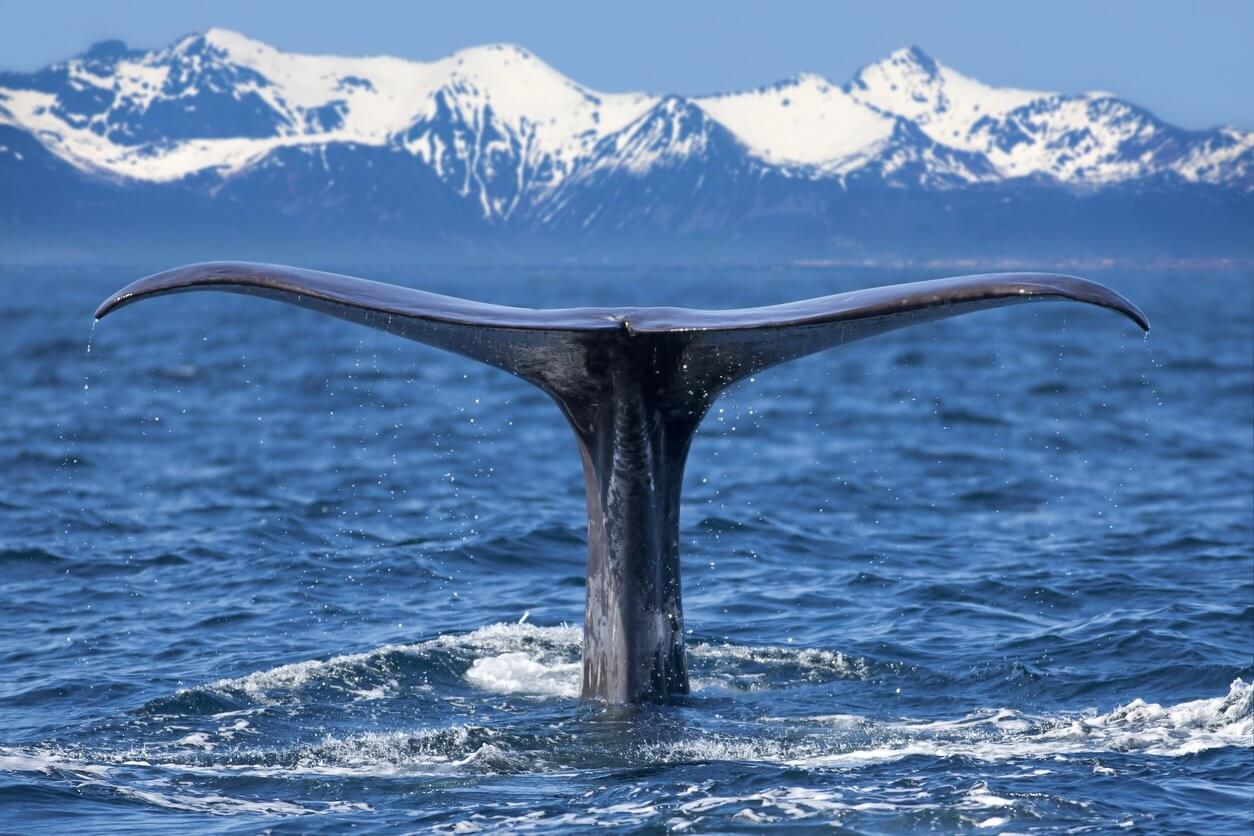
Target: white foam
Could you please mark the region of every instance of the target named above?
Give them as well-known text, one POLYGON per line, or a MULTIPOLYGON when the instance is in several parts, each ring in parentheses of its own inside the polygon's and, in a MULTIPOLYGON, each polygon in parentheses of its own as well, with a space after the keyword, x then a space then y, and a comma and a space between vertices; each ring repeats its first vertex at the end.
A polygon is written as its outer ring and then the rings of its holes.
POLYGON ((293 803, 276 800, 252 800, 236 798, 219 794, 165 793, 128 786, 113 786, 112 790, 122 796, 137 799, 161 808, 189 812, 197 812, 218 815, 257 814, 281 816, 308 815, 319 811, 293 803))
POLYGON ((868 674, 868 666, 864 660, 835 651, 823 649, 785 646, 721 644, 698 642, 687 647, 687 654, 691 658, 721 661, 729 660, 762 664, 789 664, 811 672, 826 672, 842 678, 865 679, 868 674))
POLYGON ((976 827, 981 828, 992 828, 1004 826, 1009 820, 1004 817, 990 817, 976 823, 976 827))
POLYGON ((191 733, 176 741, 177 744, 192 747, 200 747, 210 751, 214 747, 214 743, 210 741, 209 735, 205 733, 191 733))
MULTIPOLYGON (((944 758, 961 757, 984 761, 1057 759, 1111 753, 1149 757, 1179 757, 1214 747, 1254 747, 1254 686, 1237 679, 1224 696, 1163 706, 1137 699, 1105 713, 1029 717, 1004 709, 984 709, 951 721, 881 720, 848 714, 793 718, 785 736, 770 735, 786 718, 772 717, 742 738, 698 731, 694 738, 637 749, 631 760, 656 766, 695 761, 767 762, 805 769, 848 769, 910 757, 944 758)), ((561 740, 520 745, 507 729, 465 723, 450 727, 326 737, 318 743, 285 752, 235 749, 219 753, 204 732, 185 735, 168 748, 147 743, 140 750, 95 752, 0 747, 0 772, 40 774, 75 785, 103 788, 159 807, 221 815, 302 815, 340 810, 321 802, 241 798, 187 789, 188 776, 243 776, 284 781, 300 775, 336 778, 410 777, 564 772, 571 767, 561 740), (136 780, 134 768, 158 776, 136 780)), ((834 789, 779 787, 745 795, 719 795, 710 783, 683 789, 671 829, 684 829, 703 816, 718 813, 757 823, 838 816, 853 811, 880 811, 937 806, 924 795, 894 799, 865 786, 834 789)), ((552 680, 550 668, 535 664, 518 650, 482 657, 480 671, 496 687, 533 692, 541 686, 572 693, 575 664, 561 662, 564 680, 552 680)), ((981 828, 1003 827, 1026 801, 994 791, 981 782, 965 791, 953 807, 970 813, 967 824, 981 828)), ((562 824, 614 824, 658 815, 648 800, 633 800, 574 814, 562 824)), ((252 733, 249 721, 240 718, 218 730, 224 736, 252 733)), ((503 634, 496 629, 474 641, 495 645, 503 634)), ((1025 777, 1047 774, 1049 770, 1033 769, 1025 777)), ((577 763, 584 755, 576 751, 569 756, 577 763)))
POLYGON ((1085 745, 1096 744, 1113 751, 1132 752, 1175 757, 1228 746, 1254 746, 1254 684, 1237 679, 1230 686, 1228 694, 1223 697, 1190 701, 1167 707, 1137 699, 1106 714, 1077 718, 1047 731, 1041 736, 1053 743, 1085 745))
MULTIPOLYGON (((368 805, 343 802, 320 803, 307 806, 289 801, 239 798, 216 793, 194 793, 181 788, 174 792, 158 789, 167 783, 161 779, 146 781, 143 787, 112 781, 112 769, 104 765, 90 762, 76 755, 39 749, 19 749, 0 747, 0 771, 14 773, 34 773, 62 778, 71 782, 76 787, 89 787, 111 791, 120 796, 136 799, 161 808, 218 815, 260 814, 276 816, 306 815, 352 810, 369 810, 368 805)), ((115 757, 116 765, 148 767, 148 762, 115 757)))
POLYGON ((458 774, 506 774, 539 770, 545 762, 533 755, 516 752, 502 740, 502 733, 489 727, 464 724, 456 726, 411 731, 369 732, 341 737, 329 735, 318 743, 275 758, 274 753, 256 752, 252 761, 248 752, 239 753, 234 760, 212 763, 171 760, 153 763, 152 767, 178 773, 288 779, 298 775, 334 778, 377 778, 442 776, 458 774))
MULTIPOLYGON (((796 821, 817 817, 834 818, 850 812, 893 811, 900 809, 898 805, 881 801, 846 801, 842 790, 784 786, 745 795, 709 795, 680 804, 676 810, 684 816, 697 818, 674 818, 667 824, 673 829, 684 830, 702 817, 721 810, 727 812, 741 806, 731 817, 757 824, 767 824, 788 820, 796 821)), ((914 809, 936 806, 916 803, 910 806, 914 809)))
POLYGON ((545 663, 520 650, 474 660, 465 677, 470 683, 486 690, 502 693, 527 694, 571 698, 579 695, 581 666, 579 662, 569 662, 545 663))
POLYGON ((63 774, 85 778, 96 778, 103 779, 109 776, 110 770, 103 765, 89 763, 63 754, 41 749, 21 749, 0 747, 0 771, 14 773, 38 773, 48 775, 63 774))
POLYGON ((808 752, 788 758, 786 762, 799 766, 855 766, 919 756, 943 758, 957 756, 989 761, 1109 752, 1178 757, 1216 748, 1254 746, 1254 684, 1237 679, 1224 697, 1190 701, 1167 707, 1137 699, 1107 713, 1069 717, 1024 718, 1006 709, 981 711, 953 722, 905 722, 884 724, 880 733, 871 721, 866 722, 875 745, 835 752, 808 752))
POLYGON ((964 798, 966 804, 978 807, 1011 807, 1016 803, 1009 799, 992 794, 986 784, 980 784, 968 792, 964 798))
MULTIPOLYGON (((343 690, 359 700, 382 699, 399 687, 394 679, 385 686, 357 684, 363 673, 383 674, 385 658, 395 654, 425 656, 437 651, 473 656, 465 676, 469 684, 490 692, 560 698, 575 698, 579 691, 579 656, 582 645, 581 627, 569 625, 543 627, 523 622, 492 624, 465 634, 446 634, 418 643, 385 645, 369 651, 283 665, 239 677, 221 679, 200 687, 221 691, 245 693, 252 700, 265 703, 314 683, 343 690)), ((688 658, 708 669, 692 679, 693 691, 744 690, 773 686, 769 677, 761 672, 740 670, 744 665, 796 668, 807 682, 835 678, 865 679, 869 674, 866 661, 833 650, 785 646, 719 644, 698 641, 687 648, 688 658)))
MULTIPOLYGON (((222 691, 241 691, 257 701, 265 701, 276 692, 297 690, 315 681, 342 688, 344 680, 352 680, 356 671, 362 668, 378 668, 385 657, 395 654, 422 656, 438 650, 501 654, 537 649, 554 654, 579 652, 582 637, 578 627, 566 626, 541 627, 522 622, 490 624, 467 634, 445 634, 427 641, 409 644, 389 644, 366 652, 333 656, 324 660, 309 660, 288 664, 238 677, 219 679, 202 687, 222 691)), ((377 688, 350 687, 344 688, 360 699, 376 699, 382 696, 377 688)))
MULTIPOLYGON (((773 760, 801 766, 849 767, 916 756, 938 758, 956 756, 985 760, 1046 757, 1084 752, 1138 752, 1159 756, 1178 756, 1226 746, 1254 746, 1254 687, 1237 679, 1226 696, 1165 707, 1138 699, 1104 714, 1057 717, 1029 717, 1005 708, 982 709, 953 720, 907 720, 887 722, 845 714, 823 714, 805 718, 765 717, 763 721, 819 724, 844 734, 835 745, 829 736, 787 749, 771 739, 683 741, 658 754, 665 759, 721 760, 773 760), (865 745, 851 745, 851 733, 865 745)), ((451 634, 412 644, 388 645, 366 652, 300 662, 209 684, 210 689, 242 692, 262 703, 314 682, 342 689, 358 700, 384 699, 399 687, 394 680, 367 688, 356 684, 363 673, 382 673, 385 658, 395 653, 421 655, 447 651, 467 658, 466 683, 487 692, 573 700, 579 693, 581 633, 576 625, 545 627, 520 622, 492 624, 465 634, 451 634)), ((757 667, 796 669, 804 681, 838 678, 865 679, 871 675, 865 660, 827 649, 695 642, 687 650, 697 669, 692 683, 696 692, 788 687, 757 667)), ((209 741, 184 739, 188 745, 205 746, 209 741)))
POLYGON ((294 762, 280 767, 241 764, 232 769, 234 773, 254 776, 304 774, 310 775, 363 777, 424 776, 473 773, 480 775, 518 772, 527 764, 520 756, 499 742, 499 732, 485 726, 465 725, 408 732, 367 733, 343 737, 328 736, 318 744, 301 751, 294 762))
MULTIPOLYGON (((850 769, 912 757, 939 759, 959 757, 982 761, 1036 761, 1108 753, 1146 757, 1179 757, 1215 748, 1254 747, 1254 685, 1237 679, 1223 696, 1165 705, 1135 699, 1110 711, 1033 716, 1005 708, 983 708, 953 719, 878 718, 846 713, 763 717, 741 735, 706 731, 697 726, 680 739, 633 749, 628 760, 655 765, 702 761, 766 762, 806 769, 850 769)), ((37 747, 0 749, 0 772, 40 774, 76 783, 124 784, 114 773, 118 768, 156 770, 158 775, 226 775, 281 779, 303 774, 332 778, 561 772, 584 758, 568 739, 519 743, 506 728, 472 724, 325 738, 315 744, 284 750, 240 748, 242 740, 260 733, 247 718, 265 708, 214 714, 212 729, 166 726, 170 743, 147 741, 138 750, 85 752, 37 747)), ((355 699, 377 698, 372 689, 355 684, 367 673, 375 683, 393 654, 448 653, 465 665, 465 682, 487 692, 572 700, 578 693, 581 637, 578 627, 509 623, 407 645, 390 645, 368 652, 297 663, 213 683, 210 687, 247 693, 264 700, 314 682, 336 686, 355 699)), ((700 673, 698 688, 714 688, 725 682, 787 688, 787 677, 867 677, 867 663, 833 650, 697 643, 688 649, 700 673)), ((784 819, 864 808, 881 800, 807 795, 796 787, 753 796, 709 798, 695 788, 684 795, 692 813, 738 804, 756 815, 784 819)), ((144 784, 141 792, 157 794, 148 803, 228 814, 249 812, 282 815, 326 811, 317 804, 260 801, 166 791, 144 784)), ((971 826, 999 828, 1018 802, 978 784, 966 792, 958 806, 972 811, 971 826)), ((636 815, 630 810, 606 808, 591 819, 615 823, 636 815)), ((391 682, 378 688, 389 692, 400 687, 391 682)), ((1110 768, 1094 762, 1096 773, 1110 768)))
MULTIPOLYGON (((1254 685, 1237 679, 1224 697, 1191 701, 1168 707, 1136 700, 1104 714, 1027 717, 1005 708, 982 709, 952 721, 899 720, 886 722, 850 714, 827 714, 808 717, 763 717, 763 722, 789 724, 791 734, 786 740, 762 735, 747 737, 712 736, 678 741, 646 748, 649 759, 662 762, 721 761, 769 762, 804 768, 854 768, 913 757, 938 758, 961 757, 984 761, 1059 758, 1082 754, 1121 753, 1173 758, 1215 748, 1254 747, 1254 685), (820 727, 824 730, 797 736, 806 725, 820 727)), ((970 800, 993 801, 977 793, 970 800)))

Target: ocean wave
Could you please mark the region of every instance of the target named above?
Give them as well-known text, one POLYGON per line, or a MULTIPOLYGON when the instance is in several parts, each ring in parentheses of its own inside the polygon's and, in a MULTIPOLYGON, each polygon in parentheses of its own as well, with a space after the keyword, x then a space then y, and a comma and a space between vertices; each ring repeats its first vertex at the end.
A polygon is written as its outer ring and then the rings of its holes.
POLYGON ((1028 717, 1006 708, 981 710, 952 721, 905 721, 885 723, 851 715, 819 715, 807 718, 766 718, 791 724, 812 723, 858 732, 864 745, 854 742, 835 751, 815 751, 813 738, 781 758, 786 764, 803 767, 851 767, 918 756, 933 758, 961 757, 985 761, 1035 759, 1091 753, 1112 753, 1178 757, 1218 748, 1254 746, 1254 684, 1237 679, 1223 697, 1189 701, 1166 707, 1137 698, 1106 713, 1070 716, 1028 717))
MULTIPOLYGON (((323 781, 581 773, 586 770, 682 769, 691 764, 739 763, 816 776, 909 759, 1014 762, 1037 768, 1065 761, 1102 774, 1127 767, 1121 758, 1179 758, 1214 749, 1254 746, 1254 685, 1238 678, 1224 695, 1166 705, 1137 698, 1108 710, 1035 715, 1004 707, 981 708, 952 718, 885 717, 852 713, 754 714, 711 723, 694 716, 673 723, 667 710, 623 717, 588 711, 579 703, 581 632, 577 625, 539 626, 524 622, 491 624, 474 631, 280 666, 179 691, 156 711, 142 710, 124 721, 144 728, 139 746, 41 744, 0 748, 0 774, 38 775, 73 792, 110 793, 131 803, 216 815, 297 816, 334 812, 339 801, 308 801, 290 793, 292 780, 323 781), (378 731, 330 726, 320 737, 277 741, 269 730, 318 704, 338 712, 358 702, 370 718, 420 689, 435 703, 463 707, 433 723, 378 731), (493 695, 552 703, 553 720, 539 726, 476 710, 493 695)), ((697 787, 660 805, 637 798, 599 801, 562 814, 565 825, 620 824, 650 819, 679 831, 707 818, 756 825, 893 809, 892 795, 796 787, 791 779, 777 787, 697 787)), ((784 689, 822 682, 869 680, 884 664, 824 648, 723 643, 697 639, 688 648, 695 692, 719 697, 719 691, 784 689)), ((976 784, 942 803, 963 827, 994 829, 1030 812, 1029 801, 976 784)), ((523 810, 523 820, 505 813, 479 823, 490 830, 556 822, 523 810)), ((900 802, 919 807, 919 798, 900 802)))
POLYGON ((183 693, 201 690, 208 690, 245 695, 257 701, 265 701, 284 691, 292 691, 316 684, 338 687, 344 690, 361 691, 362 675, 391 671, 394 662, 401 658, 427 657, 436 653, 461 654, 471 666, 486 654, 498 656, 514 653, 530 653, 547 657, 556 654, 578 654, 581 646, 580 628, 565 625, 542 627, 523 622, 492 624, 464 634, 444 634, 430 640, 409 644, 390 644, 360 653, 339 655, 323 660, 311 660, 288 664, 238 677, 220 679, 201 686, 183 689, 183 693))
MULTIPOLYGON (((199 791, 197 781, 211 783, 224 777, 286 782, 306 776, 320 780, 540 774, 562 774, 596 765, 600 768, 674 767, 699 762, 745 762, 807 772, 852 769, 910 758, 1037 762, 1053 763, 1104 755, 1176 758, 1215 748, 1254 746, 1254 685, 1237 679, 1225 695, 1164 706, 1137 699, 1103 713, 1032 717, 1004 708, 979 710, 951 720, 880 719, 848 714, 761 718, 744 726, 745 736, 728 735, 693 725, 677 727, 678 740, 648 743, 653 723, 625 734, 612 747, 561 722, 540 733, 527 733, 508 724, 467 723, 414 730, 328 735, 313 743, 278 749, 248 746, 249 721, 233 714, 223 717, 217 734, 193 733, 166 744, 126 750, 61 749, 54 746, 0 747, 0 773, 42 775, 80 791, 105 792, 157 807, 224 815, 306 815, 333 812, 339 802, 280 800, 199 791), (236 744, 219 750, 213 744, 230 740, 236 744)), ((713 786, 688 790, 667 806, 675 830, 711 814, 758 824, 851 812, 894 809, 883 793, 846 797, 847 791, 784 786, 728 795, 713 786)), ((1022 801, 978 784, 947 804, 971 827, 1001 827, 1022 801)), ((585 824, 622 822, 658 814, 646 801, 584 809, 585 824)), ((526 632, 495 629, 473 640, 491 648, 526 632)), ((1095 760, 1093 772, 1111 773, 1112 767, 1095 760)), ((249 785, 256 793, 267 793, 265 783, 249 785)), ((546 627, 529 634, 547 639, 546 627)))
MULTIPOLYGON (((540 626, 522 622, 492 624, 464 634, 447 634, 412 644, 389 644, 368 651, 292 663, 238 677, 226 678, 180 690, 176 696, 187 699, 206 694, 264 703, 285 699, 304 688, 329 687, 362 699, 382 699, 401 687, 399 679, 405 663, 451 662, 469 686, 494 693, 572 699, 579 695, 582 628, 570 625, 540 626)), ((695 641, 687 647, 695 691, 754 690, 844 679, 866 679, 870 674, 869 662, 834 650, 790 646, 744 645, 695 641)))
POLYGON ((493 656, 476 659, 466 674, 467 681, 481 689, 502 693, 527 694, 571 698, 578 697, 581 683, 581 662, 544 662, 520 650, 493 656))
POLYGON ((339 801, 299 802, 295 801, 231 796, 218 792, 197 792, 160 777, 148 777, 140 781, 129 780, 114 774, 124 768, 129 771, 149 766, 146 762, 134 760, 119 753, 77 754, 41 748, 19 749, 0 747, 0 772, 15 774, 36 774, 68 783, 77 795, 102 793, 163 809, 223 816, 232 815, 300 816, 370 809, 367 804, 339 801), (92 762, 97 758, 104 762, 92 762))

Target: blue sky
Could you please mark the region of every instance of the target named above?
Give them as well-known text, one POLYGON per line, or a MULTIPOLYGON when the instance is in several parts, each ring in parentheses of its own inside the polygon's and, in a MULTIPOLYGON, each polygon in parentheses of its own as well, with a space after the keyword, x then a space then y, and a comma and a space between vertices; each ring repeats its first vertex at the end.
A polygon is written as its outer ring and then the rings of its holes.
POLYGON ((106 3, 75 0, 6 3, 0 14, 0 64, 9 69, 32 69, 76 53, 97 40, 114 36, 140 47, 163 46, 184 33, 216 26, 231 28, 289 50, 346 54, 389 54, 428 60, 473 44, 517 42, 581 83, 606 91, 643 90, 691 94, 757 86, 810 70, 843 84, 857 68, 903 45, 917 44, 944 63, 990 83, 1060 91, 1106 90, 1149 108, 1170 122, 1197 129, 1223 123, 1254 130, 1254 0, 1211 0, 1194 3, 1053 0, 1049 2, 932 2, 864 0, 858 3, 633 2, 614 4, 559 2, 393 3, 364 0, 295 3, 223 0, 193 4, 154 0, 106 3))

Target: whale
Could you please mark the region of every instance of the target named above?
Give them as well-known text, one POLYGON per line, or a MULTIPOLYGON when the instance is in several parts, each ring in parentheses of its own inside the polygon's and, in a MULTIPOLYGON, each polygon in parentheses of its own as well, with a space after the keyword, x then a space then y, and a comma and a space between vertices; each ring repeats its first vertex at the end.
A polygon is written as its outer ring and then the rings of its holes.
POLYGON ((962 276, 863 289, 779 305, 730 310, 646 307, 534 309, 494 305, 341 275, 287 266, 237 262, 211 262, 178 267, 137 280, 106 299, 95 312, 96 320, 147 298, 190 291, 222 291, 263 297, 311 309, 461 355, 520 377, 549 395, 572 428, 584 475, 587 517, 587 557, 581 697, 618 705, 677 700, 689 693, 681 591, 679 515, 684 466, 697 428, 720 393, 738 380, 789 361, 895 330, 986 309, 1031 302, 1070 300, 1117 311, 1148 333, 1149 321, 1136 305, 1108 287, 1079 277, 1038 273, 1006 273, 962 276))

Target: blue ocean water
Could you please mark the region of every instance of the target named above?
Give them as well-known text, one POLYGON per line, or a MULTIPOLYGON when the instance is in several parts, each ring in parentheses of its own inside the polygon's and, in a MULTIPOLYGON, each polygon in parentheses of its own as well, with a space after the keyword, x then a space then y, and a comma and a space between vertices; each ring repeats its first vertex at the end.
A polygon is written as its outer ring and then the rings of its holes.
MULTIPOLYGON (((727 393, 708 417, 688 463, 682 524, 691 699, 678 705, 616 710, 577 700, 585 515, 581 472, 571 434, 544 395, 501 372, 376 332, 264 300, 201 293, 134 306, 91 328, 94 305, 154 265, 129 269, 9 269, 0 279, 0 474, 0 831, 331 832, 582 830, 598 825, 638 831, 735 831, 777 825, 861 832, 1062 832, 1249 833, 1254 822, 1254 282, 1249 274, 1093 274, 1141 304, 1155 325, 1149 339, 1109 311, 1046 303, 988 312, 890 334, 769 371, 727 393)), ((531 270, 527 271, 345 270, 481 300, 537 306, 622 303, 727 307, 789 300, 929 275, 839 271, 531 270)))

